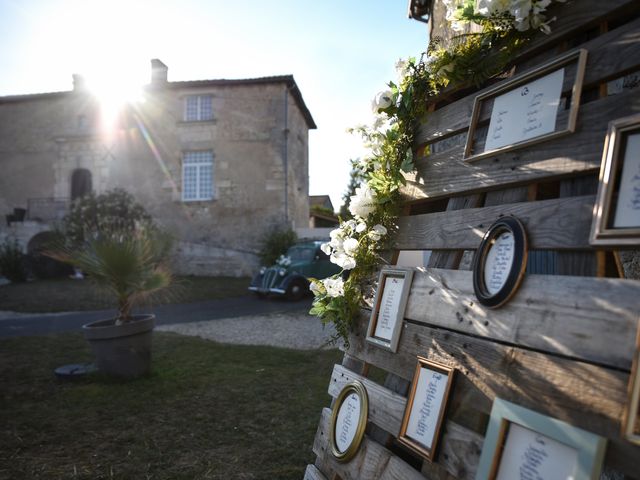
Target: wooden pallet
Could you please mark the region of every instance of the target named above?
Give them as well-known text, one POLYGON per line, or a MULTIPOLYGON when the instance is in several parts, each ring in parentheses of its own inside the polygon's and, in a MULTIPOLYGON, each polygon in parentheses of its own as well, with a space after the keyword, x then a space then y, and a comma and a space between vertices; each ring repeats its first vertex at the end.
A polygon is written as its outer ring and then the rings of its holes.
MULTIPOLYGON (((573 48, 587 49, 588 57, 576 133, 471 163, 462 160, 474 100, 480 91, 449 90, 434 101, 434 106, 417 133, 416 152, 432 152, 418 159, 416 172, 407 176, 408 183, 403 192, 405 207, 395 247, 399 250, 431 250, 428 267, 415 270, 397 353, 379 349, 364 340, 370 312, 364 308, 342 365, 336 365, 328 387, 334 399, 347 382, 359 379, 366 386, 369 398, 369 426, 356 457, 344 464, 334 460, 329 443, 330 408, 323 410, 313 446, 317 459, 306 471, 304 479, 474 479, 493 400, 496 396, 608 438, 604 469, 621 473, 627 478, 640 478, 640 448, 622 439, 620 432, 640 310, 640 280, 622 279, 615 252, 591 248, 588 240, 603 148, 608 121, 640 112, 640 88, 609 95, 608 83, 640 70, 640 3, 636 0, 581 0, 558 6, 552 35, 541 35, 514 60, 513 74, 528 71, 573 48), (478 303, 473 291, 469 260, 488 227, 501 215, 517 215, 527 230, 532 253, 526 278, 513 299, 503 308, 489 310, 478 303), (417 354, 456 368, 459 373, 448 408, 439 456, 433 463, 413 455, 397 442, 417 354)), ((488 122, 488 112, 479 121, 488 122)))

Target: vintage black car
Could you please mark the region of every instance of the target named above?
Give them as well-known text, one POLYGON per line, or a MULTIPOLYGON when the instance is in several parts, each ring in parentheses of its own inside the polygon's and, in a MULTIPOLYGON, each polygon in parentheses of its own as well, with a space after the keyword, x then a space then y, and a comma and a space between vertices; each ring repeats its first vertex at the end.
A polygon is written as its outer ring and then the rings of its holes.
POLYGON ((274 266, 261 268, 259 273, 255 275, 248 289, 261 296, 272 294, 283 296, 293 300, 298 300, 309 293, 309 278, 323 279, 339 272, 342 268, 330 262, 329 258, 320 248, 322 241, 305 241, 297 244, 289 248, 286 254, 281 256, 274 266))

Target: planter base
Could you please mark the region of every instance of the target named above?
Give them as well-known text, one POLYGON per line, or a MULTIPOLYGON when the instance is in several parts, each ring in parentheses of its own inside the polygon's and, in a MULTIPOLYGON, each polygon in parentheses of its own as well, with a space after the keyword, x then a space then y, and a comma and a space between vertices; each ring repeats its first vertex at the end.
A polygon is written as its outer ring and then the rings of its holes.
POLYGON ((96 358, 96 364, 99 371, 110 375, 122 377, 134 377, 146 374, 150 371, 151 359, 151 348, 152 332, 155 325, 155 315, 135 315, 132 320, 121 325, 115 325, 115 319, 97 321, 82 326, 85 337, 88 341, 96 358))

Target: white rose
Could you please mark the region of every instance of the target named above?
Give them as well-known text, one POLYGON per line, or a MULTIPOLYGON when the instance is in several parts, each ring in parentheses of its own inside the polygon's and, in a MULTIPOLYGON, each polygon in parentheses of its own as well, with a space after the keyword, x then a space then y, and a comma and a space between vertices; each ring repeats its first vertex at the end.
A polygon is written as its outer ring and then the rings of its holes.
POLYGON ((355 195, 350 197, 350 202, 349 211, 355 216, 365 219, 375 210, 375 195, 372 189, 367 186, 356 188, 355 195))
POLYGON ((335 264, 336 264, 345 270, 350 270, 356 267, 356 262, 353 257, 349 256, 342 252, 338 252, 340 253, 335 253, 330 257, 330 261, 335 264))
POLYGON ((374 114, 377 114, 381 109, 385 109, 392 105, 393 101, 392 100, 393 95, 390 90, 386 90, 378 93, 374 98, 371 103, 372 109, 374 114))
POLYGON ((354 238, 349 238, 344 241, 343 246, 344 251, 347 255, 352 256, 356 254, 358 247, 358 240, 354 238))
POLYGON ((327 255, 331 255, 332 251, 331 244, 328 242, 321 244, 321 251, 327 255))
POLYGON ((328 278, 323 280, 322 282, 326 290, 328 296, 333 297, 338 297, 344 295, 344 283, 341 277, 335 278, 328 278))
POLYGON ((311 281, 310 286, 309 285, 310 291, 315 295, 313 296, 318 296, 325 293, 324 285, 320 282, 315 281, 311 281))
POLYGON ((380 240, 381 237, 387 234, 387 229, 382 225, 378 224, 373 227, 369 234, 372 239, 376 241, 380 240))
POLYGON ((366 225, 364 222, 359 222, 356 228, 356 232, 358 233, 361 233, 365 231, 366 229, 366 225))

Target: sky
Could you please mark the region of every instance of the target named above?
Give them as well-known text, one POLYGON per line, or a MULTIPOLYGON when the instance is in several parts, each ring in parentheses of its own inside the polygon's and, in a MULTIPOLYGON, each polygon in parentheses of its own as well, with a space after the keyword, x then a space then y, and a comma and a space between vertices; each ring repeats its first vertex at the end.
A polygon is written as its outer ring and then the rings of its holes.
POLYGON ((109 0, 0 0, 0 95, 8 95, 68 90, 72 88, 71 74, 79 73, 96 82, 101 78, 132 90, 150 81, 150 59, 158 58, 169 66, 169 81, 229 78, 248 78, 292 74, 318 127, 310 132, 309 160, 310 195, 329 194, 337 211, 349 180, 349 159, 363 156, 365 151, 359 138, 346 132, 349 127, 372 121, 371 100, 391 80, 396 80, 394 65, 399 58, 420 55, 427 47, 428 37, 427 24, 407 18, 407 0, 179 0, 109 0))

